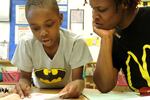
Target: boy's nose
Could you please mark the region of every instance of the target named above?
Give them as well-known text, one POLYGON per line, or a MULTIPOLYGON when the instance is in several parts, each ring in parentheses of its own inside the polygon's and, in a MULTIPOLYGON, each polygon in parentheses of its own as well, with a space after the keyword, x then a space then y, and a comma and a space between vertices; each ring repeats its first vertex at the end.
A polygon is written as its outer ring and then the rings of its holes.
POLYGON ((42 30, 41 32, 41 36, 45 36, 49 33, 45 30, 42 30))

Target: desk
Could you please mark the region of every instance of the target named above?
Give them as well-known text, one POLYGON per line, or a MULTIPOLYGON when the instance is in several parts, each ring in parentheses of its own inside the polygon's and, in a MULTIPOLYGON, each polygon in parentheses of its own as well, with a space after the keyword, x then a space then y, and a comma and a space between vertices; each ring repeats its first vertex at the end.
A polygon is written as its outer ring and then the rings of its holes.
POLYGON ((0 65, 7 66, 13 66, 9 60, 0 60, 0 65))
MULTIPOLYGON (((61 89, 41 89, 34 87, 32 87, 32 89, 31 93, 47 93, 54 94, 58 93, 61 89)), ((14 88, 15 85, 13 84, 8 84, 4 85, 6 84, 1 84, 0 87, 6 88, 6 87, 10 88, 14 88)), ((82 94, 79 98, 71 99, 67 99, 70 100, 89 100, 84 96, 82 94)))
MULTIPOLYGON (((32 92, 33 93, 37 92, 40 93, 49 93, 54 94, 58 93, 61 89, 41 89, 33 87, 32 92)), ((81 95, 79 98, 73 99, 68 99, 71 100, 88 100, 85 96, 81 95)))
POLYGON ((83 96, 84 95, 90 100, 150 100, 150 96, 140 96, 140 94, 135 92, 129 91, 112 91, 108 93, 101 93, 96 89, 89 89, 85 88, 83 92, 83 96))

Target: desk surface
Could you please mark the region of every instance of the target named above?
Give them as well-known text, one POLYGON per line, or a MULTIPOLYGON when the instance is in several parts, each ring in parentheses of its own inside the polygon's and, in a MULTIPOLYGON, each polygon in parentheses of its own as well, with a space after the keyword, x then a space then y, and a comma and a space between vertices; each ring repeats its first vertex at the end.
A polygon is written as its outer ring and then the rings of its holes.
MULTIPOLYGON (((33 87, 35 88, 32 89, 32 93, 38 92, 39 93, 49 93, 54 94, 58 93, 61 89, 41 89, 33 87)), ((68 100, 88 100, 85 96, 81 95, 79 98, 71 99, 68 100)))
MULTIPOLYGON (((47 93, 54 94, 58 93, 61 89, 41 89, 34 87, 32 89, 32 93, 47 93)), ((8 84, 10 85, 6 84, 0 84, 0 87, 7 88, 14 88, 15 85, 13 84, 8 84)), ((71 100, 89 100, 84 96, 82 95, 78 98, 68 99, 71 100)))

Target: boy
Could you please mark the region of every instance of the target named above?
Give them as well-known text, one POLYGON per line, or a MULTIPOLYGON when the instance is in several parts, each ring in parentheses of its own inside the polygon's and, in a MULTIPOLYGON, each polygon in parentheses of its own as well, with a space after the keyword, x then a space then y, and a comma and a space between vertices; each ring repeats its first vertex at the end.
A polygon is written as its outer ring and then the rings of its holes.
POLYGON ((15 91, 17 93, 23 98, 25 96, 29 95, 31 83, 31 76, 33 79, 33 81, 36 87, 41 88, 63 88, 63 90, 59 93, 67 93, 62 97, 65 98, 78 97, 81 93, 84 87, 84 81, 82 77, 83 67, 84 65, 92 60, 89 50, 85 42, 78 36, 65 30, 61 29, 60 28, 61 23, 63 18, 62 14, 59 13, 59 9, 56 0, 28 0, 25 7, 25 11, 27 20, 33 33, 34 37, 30 39, 25 39, 21 40, 19 44, 17 46, 12 62, 15 65, 20 69, 21 73, 21 77, 18 84, 16 84, 15 91))

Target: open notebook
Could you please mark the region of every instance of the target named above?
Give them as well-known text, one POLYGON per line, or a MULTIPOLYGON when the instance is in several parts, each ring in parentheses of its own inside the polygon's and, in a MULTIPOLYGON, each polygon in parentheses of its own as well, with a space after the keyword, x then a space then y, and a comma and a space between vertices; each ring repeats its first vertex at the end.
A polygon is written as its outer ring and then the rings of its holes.
MULTIPOLYGON (((135 92, 116 92, 114 91, 107 93, 104 94, 99 92, 97 89, 84 89, 83 94, 85 96, 90 100, 149 100, 144 98, 149 98, 147 97, 143 97, 139 96, 139 94, 135 92)), ((150 96, 149 99, 150 100, 150 96)))
POLYGON ((31 93, 31 96, 29 97, 24 98, 23 100, 63 100, 59 98, 61 96, 65 94, 52 94, 38 93, 31 93))

